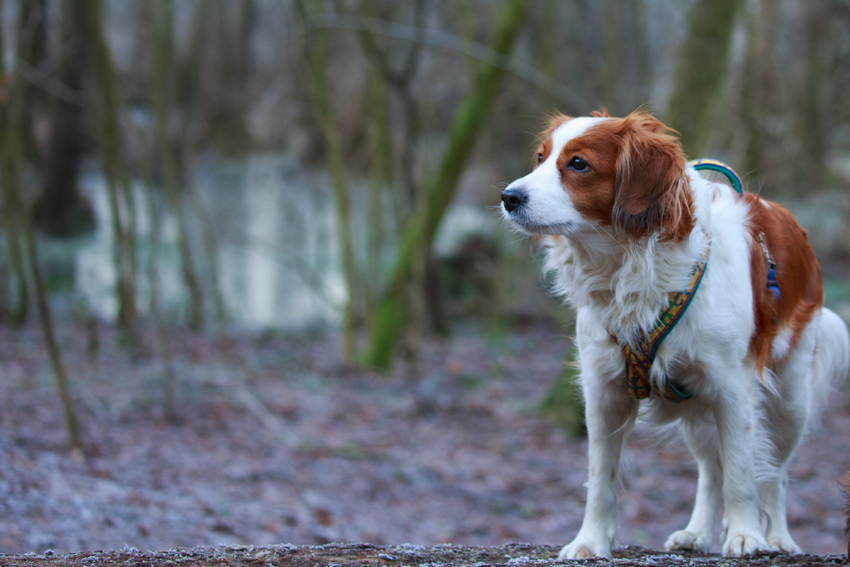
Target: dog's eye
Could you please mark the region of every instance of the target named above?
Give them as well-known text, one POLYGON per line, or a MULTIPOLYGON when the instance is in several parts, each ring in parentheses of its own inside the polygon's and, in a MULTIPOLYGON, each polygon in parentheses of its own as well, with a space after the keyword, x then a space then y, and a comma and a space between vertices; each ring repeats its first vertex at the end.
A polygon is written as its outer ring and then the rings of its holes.
POLYGON ((588 169, 590 165, 586 161, 579 157, 575 157, 566 165, 567 169, 571 169, 578 172, 584 171, 588 169))
POLYGON ((537 163, 539 164, 543 162, 543 153, 538 153, 537 156, 537 163))

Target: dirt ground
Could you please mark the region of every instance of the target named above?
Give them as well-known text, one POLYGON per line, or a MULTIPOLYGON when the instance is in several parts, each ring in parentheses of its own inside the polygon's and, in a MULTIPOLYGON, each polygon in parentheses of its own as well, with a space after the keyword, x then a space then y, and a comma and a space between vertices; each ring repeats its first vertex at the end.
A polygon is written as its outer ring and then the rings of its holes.
MULTIPOLYGON (((415 378, 403 376, 402 367, 391 377, 347 371, 340 364, 337 336, 318 330, 297 335, 238 333, 216 340, 181 333, 173 338, 178 405, 176 422, 165 418, 162 371, 152 332, 146 330, 142 352, 132 356, 117 348, 113 330, 102 325, 97 356, 86 355, 84 326, 67 323, 58 329, 84 431, 87 459, 76 459, 66 451, 62 417, 38 328, 0 329, 0 553, 52 552, 133 548, 154 550, 223 544, 320 544, 330 542, 497 545, 512 542, 564 544, 577 533, 583 513, 586 473, 586 442, 569 440, 539 417, 538 404, 559 374, 569 342, 560 328, 544 323, 530 324, 499 333, 463 326, 446 342, 426 341, 415 378)), ((793 464, 788 508, 792 534, 807 554, 845 553, 840 482, 850 467, 850 396, 846 391, 833 395, 821 426, 802 445, 793 464)), ((626 472, 620 496, 620 542, 658 549, 669 533, 686 525, 695 489, 696 467, 680 441, 660 448, 634 437, 626 449, 626 472)))

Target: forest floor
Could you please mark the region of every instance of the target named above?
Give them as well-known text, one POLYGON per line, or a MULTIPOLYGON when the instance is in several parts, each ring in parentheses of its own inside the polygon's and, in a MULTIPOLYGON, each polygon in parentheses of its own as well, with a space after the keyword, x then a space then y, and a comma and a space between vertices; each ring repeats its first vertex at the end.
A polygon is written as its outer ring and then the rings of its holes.
MULTIPOLYGON (((540 417, 539 404, 560 373, 570 342, 563 330, 549 323, 518 324, 506 332, 485 332, 481 327, 459 325, 450 340, 424 340, 414 377, 400 363, 392 376, 350 371, 341 364, 337 336, 329 332, 231 334, 217 339, 180 332, 172 338, 177 389, 176 419, 169 419, 165 410, 162 362, 155 354, 155 334, 145 330, 142 349, 133 356, 118 347, 114 329, 100 326, 98 354, 87 355, 85 326, 64 322, 58 330, 84 432, 86 458, 76 458, 67 451, 62 417, 39 329, 0 327, 0 553, 55 552, 133 548, 155 550, 224 544, 262 545, 340 542, 495 545, 511 542, 563 545, 576 534, 584 511, 587 442, 569 439, 540 417)), ((802 445, 790 470, 789 517, 791 533, 807 554, 837 554, 846 551, 840 484, 850 466, 850 396, 845 390, 832 396, 821 425, 802 445)), ((620 502, 620 541, 659 550, 669 533, 686 525, 695 489, 696 467, 680 440, 658 446, 636 435, 628 443, 620 502)))

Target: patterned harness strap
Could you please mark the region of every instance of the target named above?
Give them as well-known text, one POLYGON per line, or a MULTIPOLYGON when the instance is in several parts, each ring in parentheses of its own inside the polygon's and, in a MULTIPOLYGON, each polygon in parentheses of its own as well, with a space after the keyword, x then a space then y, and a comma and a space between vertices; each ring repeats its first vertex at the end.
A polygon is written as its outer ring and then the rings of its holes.
POLYGON ((648 334, 641 329, 630 341, 622 340, 615 334, 609 330, 610 337, 621 347, 626 360, 626 382, 630 396, 638 401, 647 398, 652 393, 672 402, 682 402, 691 398, 692 394, 679 388, 669 377, 665 377, 664 385, 660 388, 649 379, 650 369, 655 359, 658 348, 666 337, 671 332, 687 309, 699 286, 705 272, 710 251, 710 234, 709 243, 697 264, 685 291, 671 292, 668 306, 660 312, 655 326, 648 334))

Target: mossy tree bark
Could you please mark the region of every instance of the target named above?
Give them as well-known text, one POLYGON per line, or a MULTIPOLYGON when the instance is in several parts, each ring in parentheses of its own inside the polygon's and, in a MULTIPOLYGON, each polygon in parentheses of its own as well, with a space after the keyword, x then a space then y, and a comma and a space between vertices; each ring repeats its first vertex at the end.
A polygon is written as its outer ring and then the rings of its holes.
MULTIPOLYGON (((397 192, 399 206, 396 225, 401 231, 414 212, 422 207, 424 200, 423 186, 416 175, 417 167, 417 150, 421 132, 420 105, 414 89, 414 83, 421 59, 424 7, 422 0, 415 0, 408 3, 413 33, 404 53, 395 64, 390 56, 394 50, 382 48, 371 33, 365 29, 358 30, 357 37, 362 50, 371 64, 401 106, 401 136, 397 138, 398 149, 397 170, 395 174, 400 182, 400 191, 397 192)), ((410 369, 414 369, 424 321, 428 312, 435 331, 442 334, 447 330, 435 293, 427 293, 427 282, 434 279, 432 264, 424 257, 414 264, 406 303, 409 307, 410 320, 404 340, 404 353, 410 369)), ((396 13, 400 4, 392 7, 393 13, 382 13, 377 2, 369 0, 359 0, 358 11, 361 16, 386 18, 396 13)), ((336 0, 337 9, 342 11, 343 1, 336 0)), ((374 313, 373 308, 369 313, 368 326, 372 325, 371 317, 374 313)))
POLYGON ((674 86, 666 116, 666 123, 680 133, 681 141, 687 155, 697 157, 704 150, 711 124, 717 109, 727 68, 729 45, 737 14, 745 0, 698 0, 691 11, 685 43, 678 57, 674 78, 674 86))
MULTIPOLYGON (((47 0, 19 0, 18 49, 26 65, 36 68, 47 58, 47 49, 48 43, 47 32, 49 15, 47 0)), ((20 133, 21 137, 21 151, 24 161, 39 161, 39 154, 36 146, 34 124, 36 120, 45 109, 48 101, 48 96, 41 86, 29 80, 24 88, 26 104, 21 108, 21 124, 25 126, 20 133)))
POLYGON ((570 354, 565 362, 563 371, 553 384, 541 403, 540 407, 541 415, 548 421, 559 428, 567 438, 572 439, 586 435, 585 409, 579 379, 579 370, 574 357, 570 354))
MULTIPOLYGON (((84 152, 90 141, 84 117, 83 99, 80 93, 89 58, 87 44, 79 39, 86 36, 85 10, 73 9, 64 11, 59 27, 60 45, 65 46, 78 46, 75 56, 63 58, 56 73, 57 80, 66 87, 54 100, 51 111, 52 133, 44 166, 45 175, 41 194, 34 204, 34 213, 36 224, 47 233, 59 237, 69 237, 93 230, 95 221, 94 214, 88 201, 79 193, 78 186, 80 167, 84 152)), ((42 4, 35 12, 43 19, 46 15, 42 4)), ((39 59, 33 54, 32 61, 34 67, 38 64, 39 59)))
POLYGON ((367 132, 371 162, 370 166, 369 219, 366 270, 363 280, 364 292, 364 306, 367 312, 371 312, 381 284, 380 277, 385 235, 384 210, 384 196, 393 181, 393 156, 391 135, 389 130, 388 101, 386 84, 376 69, 369 74, 369 97, 370 119, 367 132))
POLYGON ((163 366, 163 381, 164 403, 167 417, 173 422, 177 422, 178 416, 176 405, 176 375, 173 362, 173 349, 171 339, 171 333, 166 316, 162 311, 160 304, 159 252, 160 248, 161 212, 154 194, 152 180, 153 159, 150 159, 145 181, 146 189, 145 193, 150 229, 148 239, 149 251, 147 261, 147 275, 149 282, 149 311, 156 327, 161 359, 163 366))
MULTIPOLYGON (((213 311, 220 329, 225 324, 227 315, 226 308, 219 277, 219 248, 217 234, 209 211, 204 205, 191 176, 191 166, 194 154, 194 150, 190 133, 192 125, 202 105, 201 100, 203 92, 200 72, 203 67, 208 48, 210 20, 210 2, 198 2, 192 19, 193 25, 189 52, 183 67, 190 78, 194 76, 195 80, 185 83, 185 88, 178 90, 179 109, 182 117, 181 138, 181 148, 183 182, 190 196, 190 201, 196 217, 199 221, 207 259, 210 292, 213 300, 213 311)), ((248 22, 254 19, 246 15, 243 21, 245 46, 250 33, 248 22)), ((252 4, 244 2, 242 12, 249 11, 252 4)), ((244 59, 247 64, 250 60, 245 52, 244 59)))
MULTIPOLYGON (((400 183, 400 191, 396 192, 398 207, 396 211, 396 226, 400 231, 413 212, 421 206, 424 197, 420 183, 416 176, 417 166, 416 152, 421 132, 419 104, 414 89, 414 82, 421 60, 422 43, 420 39, 424 15, 423 0, 415 0, 406 4, 390 5, 391 12, 382 11, 378 3, 371 0, 358 0, 357 11, 360 16, 390 19, 401 6, 410 8, 413 36, 402 56, 397 58, 400 63, 394 63, 390 55, 396 50, 382 49, 371 32, 364 29, 358 30, 356 35, 360 46, 375 72, 401 106, 403 118, 400 123, 401 134, 396 140, 398 150, 397 169, 392 174, 400 183)), ((425 283, 427 266, 424 262, 415 266, 409 298, 411 315, 410 333, 406 341, 406 351, 410 359, 414 358, 426 302, 425 283)), ((375 168, 383 168, 379 161, 384 161, 389 154, 384 147, 375 147, 383 154, 372 154, 376 159, 375 168)), ((369 297, 370 308, 367 313, 367 324, 371 326, 372 307, 378 292, 373 292, 369 297)), ((342 0, 335 0, 336 9, 341 12, 345 9, 342 0)), ((378 114, 387 114, 385 109, 378 114)))
MULTIPOLYGON (((381 49, 372 34, 363 28, 357 31, 359 45, 369 61, 398 100, 402 108, 403 122, 403 133, 399 141, 398 162, 399 168, 396 173, 402 185, 401 199, 402 209, 401 219, 406 219, 416 208, 420 199, 415 175, 416 151, 420 132, 419 115, 419 106, 413 88, 413 83, 420 64, 422 44, 418 35, 422 29, 424 9, 422 0, 414 0, 408 3, 412 13, 411 24, 415 31, 404 56, 400 57, 401 65, 394 66, 389 56, 389 52, 381 49)), ((359 15, 369 17, 385 17, 376 10, 375 3, 369 0, 359 0, 357 8, 359 15)), ((344 7, 342 0, 335 0, 335 4, 340 12, 344 7)))
POLYGON ((164 188, 167 201, 178 227, 178 246, 181 262, 181 270, 189 301, 189 327, 196 331, 202 328, 204 316, 203 292, 194 264, 183 199, 180 190, 180 178, 174 145, 168 131, 168 115, 173 106, 176 81, 174 57, 173 7, 171 0, 145 0, 145 13, 149 34, 152 39, 150 77, 150 98, 154 116, 154 140, 163 174, 164 188))
POLYGON ((120 122, 120 103, 117 81, 104 31, 100 0, 64 0, 62 6, 64 14, 74 14, 84 9, 87 26, 87 41, 95 71, 98 99, 94 109, 98 135, 98 142, 104 164, 104 170, 115 242, 115 262, 117 270, 118 323, 131 344, 136 343, 136 325, 137 313, 135 300, 136 284, 136 217, 120 122))
MULTIPOLYGON (((18 326, 26 321, 29 304, 29 298, 26 273, 24 262, 25 250, 20 236, 23 232, 21 224, 24 220, 17 212, 16 200, 17 164, 20 157, 17 145, 18 136, 11 136, 11 139, 5 139, 11 134, 22 130, 21 121, 24 115, 17 109, 12 107, 14 84, 12 89, 7 90, 6 101, 0 105, 0 135, 4 138, 2 150, 0 154, 0 183, 2 183, 2 210, 3 226, 6 238, 6 247, 12 272, 11 296, 9 301, 10 320, 18 326)), ((3 1, 0 0, 0 45, 3 45, 4 18, 3 1)), ((5 60, 0 56, 0 77, 6 77, 5 60)), ((21 47, 26 43, 20 40, 16 52, 19 56, 21 47)))
MULTIPOLYGON (((813 0, 805 10, 804 31, 804 48, 807 56, 803 94, 803 108, 799 116, 803 151, 807 165, 795 169, 798 184, 807 187, 817 187, 824 182, 827 160, 830 150, 828 121, 831 107, 829 99, 829 79, 831 75, 829 46, 838 42, 830 42, 831 25, 836 14, 832 10, 839 11, 840 7, 832 6, 823 0, 813 0)), ((850 8, 844 13, 849 16, 850 8)))
MULTIPOLYGON (((14 242, 22 244, 20 262, 25 266, 32 293, 43 332, 48 353, 56 380, 57 391, 63 408, 69 444, 73 451, 81 451, 82 445, 76 414, 72 402, 67 378, 56 338, 38 258, 38 253, 30 211, 21 194, 19 184, 19 166, 23 159, 23 139, 20 124, 11 117, 24 115, 21 110, 26 104, 26 82, 17 65, 8 82, 6 101, 0 104, 2 152, 0 180, 2 180, 4 192, 4 209, 17 221, 13 226, 18 232, 14 242)), ((0 75, 5 76, 4 70, 0 61, 0 75)), ((26 55, 18 51, 16 57, 21 58, 26 55)), ((0 45, 2 45, 2 33, 0 33, 0 45)), ((2 2, 0 2, 0 13, 2 13, 2 2)), ((19 41, 19 47, 26 43, 19 41)))
POLYGON ((762 180, 768 185, 776 188, 776 177, 781 167, 777 170, 769 161, 770 156, 769 147, 778 141, 774 132, 772 135, 769 124, 777 111, 777 68, 774 56, 777 46, 777 35, 781 22, 778 3, 767 0, 761 0, 752 4, 755 8, 750 15, 747 39, 747 48, 743 82, 742 121, 747 138, 741 170, 754 175, 755 179, 762 180))
POLYGON ((215 41, 207 46, 213 52, 210 58, 212 84, 206 95, 207 116, 216 143, 230 152, 240 152, 249 147, 250 135, 246 124, 249 91, 248 82, 251 76, 250 39, 255 21, 254 0, 203 0, 198 4, 209 4, 215 41))
MULTIPOLYGON (((441 219, 453 196, 464 165, 472 151, 475 140, 497 94, 504 72, 495 66, 485 66, 475 78, 468 93, 455 113, 446 148, 435 178, 428 186, 423 203, 406 224, 400 237, 388 288, 381 297, 375 311, 370 331, 369 343, 361 358, 363 364, 383 369, 390 367, 395 348, 408 319, 407 294, 414 268, 419 259, 429 256, 432 243, 441 219)), ((529 0, 507 0, 498 14, 492 47, 495 52, 505 55, 509 53, 527 15, 529 0)))
MULTIPOLYGON (((323 30, 315 30, 304 39, 304 56, 307 64, 308 84, 311 102, 326 145, 337 219, 338 241, 342 264, 342 269, 348 297, 343 308, 343 357, 347 364, 354 364, 356 360, 355 327, 355 306, 358 296, 358 278, 353 244, 351 204, 341 138, 335 122, 330 89, 327 74, 329 43, 328 33, 323 30)), ((303 21, 309 21, 313 11, 306 5, 305 1, 301 0, 295 4, 303 21)))

